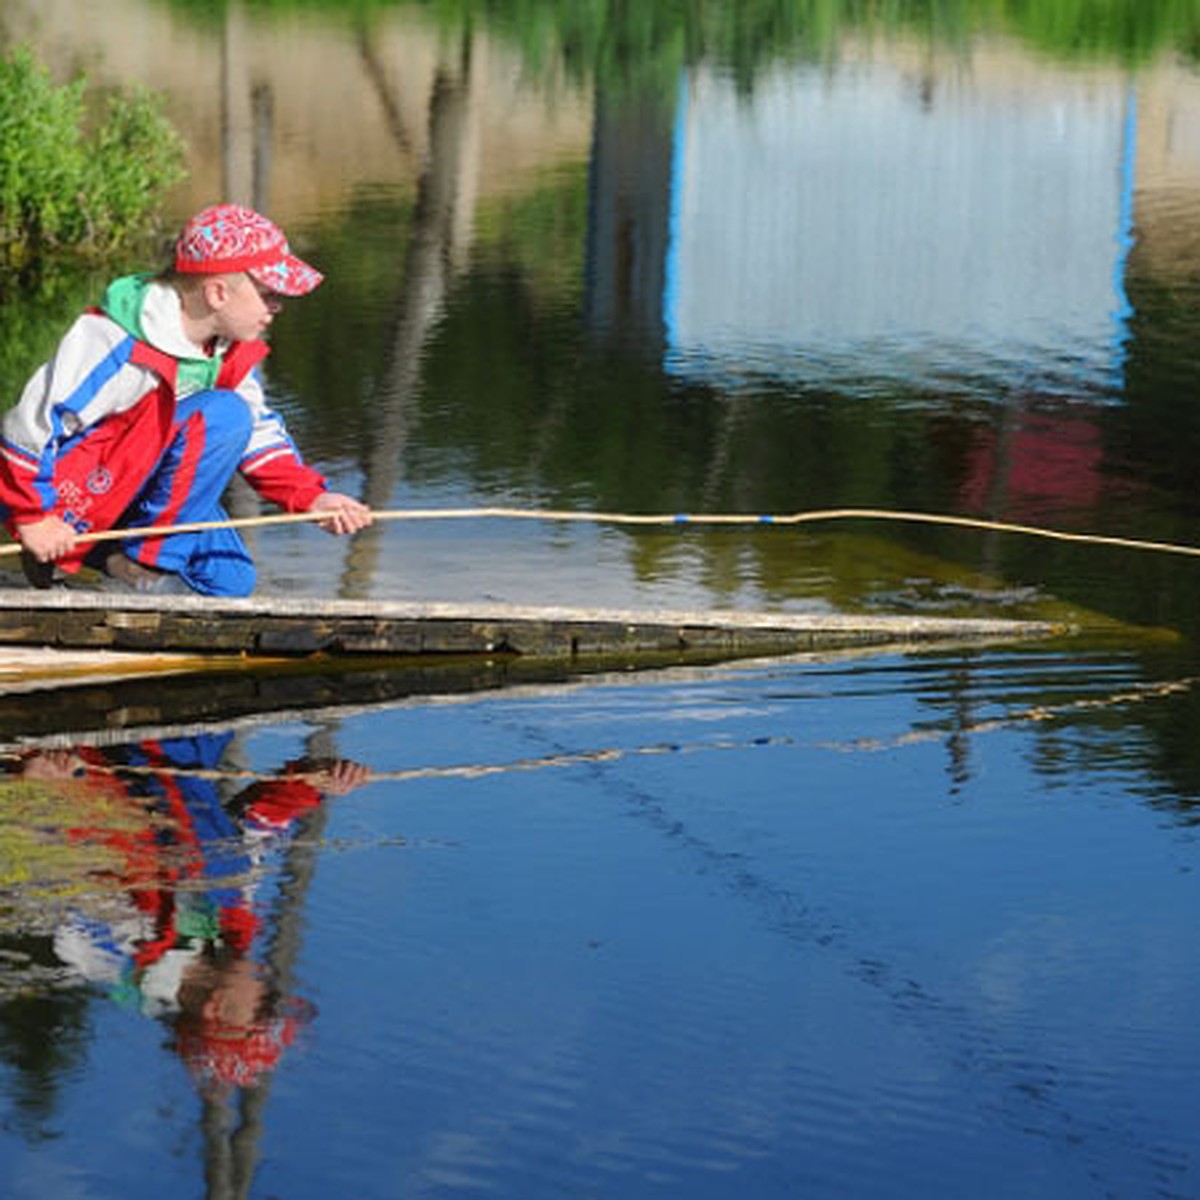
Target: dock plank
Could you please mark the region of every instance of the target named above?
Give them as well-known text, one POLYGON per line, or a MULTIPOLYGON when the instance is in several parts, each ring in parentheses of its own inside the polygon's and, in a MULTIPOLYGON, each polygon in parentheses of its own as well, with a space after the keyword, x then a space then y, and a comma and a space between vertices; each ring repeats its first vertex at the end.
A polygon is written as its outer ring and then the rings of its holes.
POLYGON ((1002 619, 729 611, 639 610, 430 602, 324 600, 306 597, 256 597, 244 598, 121 596, 67 589, 42 592, 31 590, 0 590, 0 645, 21 645, 65 649, 262 657, 503 654, 556 658, 692 651, 751 653, 926 642, 933 640, 1008 640, 1052 637, 1069 631, 1062 623, 1002 619))

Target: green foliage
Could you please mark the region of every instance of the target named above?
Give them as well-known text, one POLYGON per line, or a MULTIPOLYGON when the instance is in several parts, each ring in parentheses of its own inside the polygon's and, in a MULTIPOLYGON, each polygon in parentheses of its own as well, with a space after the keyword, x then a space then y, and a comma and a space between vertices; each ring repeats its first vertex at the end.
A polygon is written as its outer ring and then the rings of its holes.
POLYGON ((728 70, 747 88, 760 70, 781 58, 823 59, 835 54, 840 38, 905 35, 952 47, 981 34, 996 33, 1023 39, 1039 50, 1061 57, 1087 56, 1137 62, 1159 52, 1194 47, 1200 30, 1200 0, 663 0, 641 4, 615 0, 435 0, 427 6, 445 16, 490 25, 518 41, 527 54, 542 59, 554 53, 569 67, 584 68, 608 84, 669 75, 672 68, 704 59, 728 70))
POLYGON ((0 412, 15 403, 35 366, 49 357, 68 325, 85 307, 98 301, 107 276, 102 272, 79 265, 62 263, 23 278, 0 276, 0 412))
POLYGON ((21 47, 0 63, 0 262, 19 268, 38 258, 66 255, 97 259, 111 254, 151 231, 163 191, 184 176, 184 148, 181 140, 162 114, 157 99, 140 88, 111 94, 96 122, 88 122, 86 83, 83 77, 59 87, 28 50, 21 47))
MULTIPOLYGON (((671 89, 681 67, 704 60, 728 71, 748 90, 759 72, 781 58, 822 60, 835 54, 842 37, 914 36, 938 45, 958 45, 975 36, 993 33, 1019 38, 1040 51, 1062 58, 1085 57, 1135 63, 1172 50, 1194 57, 1200 44, 1200 0, 639 0, 248 0, 249 7, 264 17, 301 9, 341 14, 358 22, 377 12, 400 9, 417 10, 455 30, 468 26, 491 31, 517 46, 533 71, 559 66, 574 78, 600 81, 612 94, 626 90, 671 89)), ((209 20, 220 19, 228 0, 172 0, 175 7, 209 20)))
POLYGON ((181 139, 162 114, 159 99, 141 87, 110 96, 106 118, 96 132, 84 173, 84 208, 91 245, 106 251, 127 245, 151 229, 162 193, 185 176, 185 150, 181 139))

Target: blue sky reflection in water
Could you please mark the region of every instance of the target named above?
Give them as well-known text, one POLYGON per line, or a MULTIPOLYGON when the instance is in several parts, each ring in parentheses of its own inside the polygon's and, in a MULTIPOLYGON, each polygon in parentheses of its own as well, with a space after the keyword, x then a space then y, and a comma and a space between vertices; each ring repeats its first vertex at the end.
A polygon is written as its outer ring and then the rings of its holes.
MULTIPOLYGON (((1188 561, 927 528, 635 531, 548 523, 386 525, 350 547, 297 527, 255 535, 266 591, 291 594, 1063 616, 1104 632, 1025 649, 863 655, 352 703, 349 681, 306 719, 286 685, 264 686, 261 717, 157 720, 124 692, 99 737, 38 738, 31 705, 4 710, 12 776, 0 779, 0 1195, 78 1197, 205 1196, 847 1196, 1196 1196, 1200 1038, 1196 1037, 1197 569, 1188 561)), ((177 6, 131 2, 120 23, 96 2, 7 4, 0 25, 64 70, 83 60, 101 83, 136 79, 164 90, 195 158, 181 213, 234 188, 272 211, 329 281, 278 324, 268 383, 299 441, 331 478, 383 507, 507 504, 649 512, 782 512, 849 505, 910 508, 1197 544, 1200 108, 1188 34, 1056 62, 1025 5, 1007 27, 930 41, 927 24, 841 29, 746 63, 719 51, 676 62, 662 48, 701 45, 693 28, 617 65, 551 19, 573 54, 540 56, 500 20, 447 26, 399 5, 364 25, 315 4, 301 22, 227 7, 203 29, 177 6)), ((5 321, 0 366, 11 365, 41 330, 5 321)))
MULTIPOLYGON (((307 1014, 258 1092, 262 1116, 245 1146, 258 1170, 252 1195, 673 1195, 1064 1196, 1194 1194, 1200 976, 1192 948, 1198 907, 1195 826, 1143 736, 1195 703, 1132 659, 1027 651, 742 664, 395 703, 326 722, 250 723, 215 764, 238 788, 258 787, 322 736, 375 776, 325 803, 320 827, 301 828, 257 890, 258 957, 274 963, 289 938, 290 1011, 307 1014), (281 880, 291 899, 268 904, 281 880)), ((94 988, 66 1026, 76 1029, 50 1079, 7 1060, 1 1187, 6 1196, 157 1196, 168 1172, 185 1195, 236 1195, 204 1187, 200 1170, 222 1160, 221 1105, 209 1091, 208 1117, 177 1051, 173 1016, 139 1013, 127 979, 94 988)), ((83 894, 59 902, 65 912, 104 899, 102 881, 85 873, 60 878, 83 894)), ((56 1004, 77 995, 70 979, 57 980, 56 1004)), ((234 856, 228 835, 209 864, 234 856)))

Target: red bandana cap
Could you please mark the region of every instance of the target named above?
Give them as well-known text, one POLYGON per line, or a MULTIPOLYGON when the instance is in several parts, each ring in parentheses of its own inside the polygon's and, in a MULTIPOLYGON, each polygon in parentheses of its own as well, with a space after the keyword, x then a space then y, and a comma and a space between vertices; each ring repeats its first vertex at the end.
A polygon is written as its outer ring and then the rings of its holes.
POLYGON ((205 1020, 199 1027, 182 1032, 176 1042, 176 1047, 195 1080, 203 1086, 234 1087, 251 1087, 277 1067, 285 1050, 294 1044, 302 1031, 316 1016, 316 1006, 298 996, 283 1000, 279 1014, 247 1026, 227 1024, 219 1020, 205 1020))
POLYGON ((175 246, 175 270, 189 274, 208 274, 246 272, 270 291, 287 296, 301 296, 313 290, 324 279, 322 274, 292 254, 281 230, 272 222, 252 209, 224 203, 204 209, 187 222, 175 246))

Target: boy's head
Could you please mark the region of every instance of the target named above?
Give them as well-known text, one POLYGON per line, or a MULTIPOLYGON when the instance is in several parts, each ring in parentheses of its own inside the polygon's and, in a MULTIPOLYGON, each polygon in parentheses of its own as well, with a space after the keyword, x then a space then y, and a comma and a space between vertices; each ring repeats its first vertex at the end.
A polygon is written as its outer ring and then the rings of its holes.
POLYGON ((268 219, 251 209, 229 203, 206 208, 191 218, 184 227, 175 245, 174 271, 183 276, 229 275, 244 272, 269 292, 283 296, 301 296, 313 290, 324 279, 321 273, 291 253, 282 231, 268 219))
POLYGON ((192 1073, 203 1094, 217 1096, 233 1088, 257 1085, 278 1065, 285 1051, 317 1013, 313 1005, 297 996, 283 997, 268 969, 226 944, 219 947, 207 944, 199 956, 186 964, 176 997, 178 1011, 174 1016, 174 1045, 192 1073))

